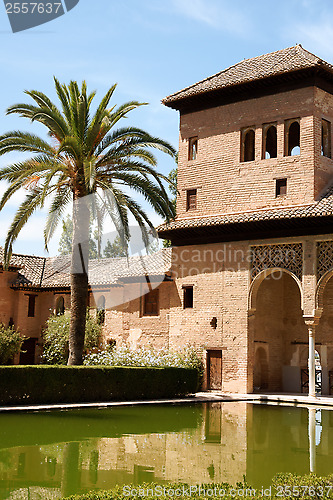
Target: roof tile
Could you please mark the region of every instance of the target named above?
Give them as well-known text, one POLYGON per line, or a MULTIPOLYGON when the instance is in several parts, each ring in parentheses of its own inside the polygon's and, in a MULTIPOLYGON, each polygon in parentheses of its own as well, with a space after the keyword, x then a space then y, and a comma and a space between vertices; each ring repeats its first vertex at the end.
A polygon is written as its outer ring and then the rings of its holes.
POLYGON ((163 237, 163 233, 167 231, 187 228, 215 226, 220 226, 238 223, 244 223, 252 221, 271 220, 278 220, 296 218, 303 218, 333 216, 333 185, 331 185, 324 195, 317 201, 312 204, 296 207, 288 207, 272 209, 260 210, 249 212, 242 212, 231 214, 225 214, 210 216, 193 218, 179 219, 160 225, 157 229, 161 237, 163 237))
MULTIPOLYGON (((111 285, 120 284, 123 278, 163 275, 170 269, 171 263, 171 249, 162 249, 150 255, 113 258, 91 259, 89 262, 89 283, 91 286, 102 285, 111 285)), ((25 255, 13 254, 9 264, 19 268, 18 278, 12 285, 17 286, 51 288, 70 287, 70 272, 71 256, 69 255, 46 258, 25 255)), ((3 251, 1 248, 0 253, 0 260, 3 260, 3 251)))
POLYGON ((216 90, 225 88, 291 72, 303 69, 318 67, 324 68, 332 73, 333 71, 333 66, 313 54, 305 49, 300 45, 295 46, 280 50, 267 54, 244 60, 217 73, 207 78, 168 96, 161 101, 166 105, 171 105, 175 102, 186 98, 216 90))

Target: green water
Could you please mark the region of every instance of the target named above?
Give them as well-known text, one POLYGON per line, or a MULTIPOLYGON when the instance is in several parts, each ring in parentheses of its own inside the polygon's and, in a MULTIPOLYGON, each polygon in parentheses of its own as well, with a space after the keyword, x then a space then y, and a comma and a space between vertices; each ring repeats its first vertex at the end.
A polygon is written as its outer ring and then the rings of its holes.
MULTIPOLYGON (((188 405, 149 405, 100 409, 18 414, 0 414, 0 499, 49 499, 58 498, 77 492, 109 488, 117 484, 139 483, 147 481, 180 481, 192 484, 204 482, 227 482, 235 483, 242 480, 244 475, 252 486, 269 485, 275 473, 287 471, 303 474, 310 472, 308 410, 304 408, 253 405, 241 402, 188 405)), ((333 472, 333 411, 323 410, 311 413, 317 420, 311 428, 311 467, 319 474, 325 475, 333 472)))

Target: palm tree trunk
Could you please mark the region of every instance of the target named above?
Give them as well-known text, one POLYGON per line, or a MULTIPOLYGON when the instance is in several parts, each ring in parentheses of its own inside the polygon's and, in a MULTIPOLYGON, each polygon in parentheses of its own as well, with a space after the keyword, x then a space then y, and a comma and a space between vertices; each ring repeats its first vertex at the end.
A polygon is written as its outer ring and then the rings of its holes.
POLYGON ((87 197, 75 200, 73 208, 73 236, 71 266, 71 316, 69 340, 69 352, 68 365, 81 365, 83 356, 88 292, 88 269, 90 212, 86 202, 87 197))

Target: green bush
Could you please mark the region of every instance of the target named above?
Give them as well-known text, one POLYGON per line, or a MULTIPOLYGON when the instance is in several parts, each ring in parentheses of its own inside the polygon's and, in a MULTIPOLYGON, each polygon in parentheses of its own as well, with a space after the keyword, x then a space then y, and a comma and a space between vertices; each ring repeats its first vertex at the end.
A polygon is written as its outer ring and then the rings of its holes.
POLYGON ((0 325, 0 365, 5 365, 13 359, 14 355, 20 352, 24 339, 19 332, 15 330, 12 326, 5 326, 2 322, 0 325))
POLYGON ((175 351, 164 349, 140 348, 132 350, 127 347, 109 348, 105 348, 96 353, 92 352, 87 355, 84 360, 84 365, 89 366, 117 366, 140 367, 173 367, 192 368, 197 370, 198 374, 199 386, 201 386, 204 372, 202 359, 191 345, 175 351))
POLYGON ((95 401, 104 402, 115 400, 121 401, 163 398, 168 398, 195 392, 198 385, 198 373, 195 369, 175 368, 144 368, 110 367, 60 366, 33 365, 35 366, 16 366, 0 367, 0 405, 45 404, 91 402, 95 401))
MULTIPOLYGON (((68 359, 70 320, 70 314, 65 314, 63 315, 51 315, 47 321, 47 325, 43 333, 43 338, 44 342, 42 362, 46 364, 55 365, 65 365, 68 359)), ((85 349, 88 350, 99 347, 99 339, 101 332, 101 326, 97 323, 96 319, 89 314, 89 310, 87 310, 85 342, 85 349)))
POLYGON ((127 347, 119 347, 117 348, 106 348, 96 353, 89 353, 84 360, 84 364, 88 366, 98 365, 111 366, 134 366, 149 367, 172 367, 195 368, 201 373, 203 369, 201 358, 193 348, 187 347, 174 351, 166 349, 139 348, 133 351, 127 347))

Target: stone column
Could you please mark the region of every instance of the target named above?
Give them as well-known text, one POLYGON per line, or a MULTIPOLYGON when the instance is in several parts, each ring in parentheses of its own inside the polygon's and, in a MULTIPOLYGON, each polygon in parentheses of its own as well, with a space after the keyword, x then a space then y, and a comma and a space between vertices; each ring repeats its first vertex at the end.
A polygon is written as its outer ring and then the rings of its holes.
POLYGON ((308 365, 309 377, 309 391, 308 395, 311 397, 316 397, 315 388, 315 327, 319 321, 319 316, 309 316, 303 315, 304 319, 308 329, 309 347, 308 365))
POLYGON ((308 424, 309 446, 310 473, 315 473, 316 471, 316 435, 315 437, 316 429, 316 409, 314 408, 309 408, 308 410, 309 414, 308 419, 308 424))
POLYGON ((253 393, 254 388, 253 383, 254 361, 255 347, 254 343, 255 333, 255 309, 250 309, 248 312, 248 349, 247 372, 247 393, 253 393))

